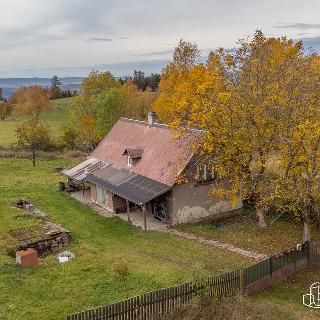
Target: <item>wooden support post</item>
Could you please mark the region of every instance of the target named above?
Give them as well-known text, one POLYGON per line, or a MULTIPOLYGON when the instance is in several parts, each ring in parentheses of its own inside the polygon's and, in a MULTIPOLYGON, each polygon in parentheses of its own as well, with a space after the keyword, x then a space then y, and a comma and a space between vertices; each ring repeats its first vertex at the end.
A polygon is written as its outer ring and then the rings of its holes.
POLYGON ((146 205, 145 203, 142 207, 143 214, 144 218, 144 229, 146 232, 147 228, 146 215, 146 205))
POLYGON ((129 201, 126 199, 127 214, 128 218, 128 222, 131 222, 130 215, 129 201))

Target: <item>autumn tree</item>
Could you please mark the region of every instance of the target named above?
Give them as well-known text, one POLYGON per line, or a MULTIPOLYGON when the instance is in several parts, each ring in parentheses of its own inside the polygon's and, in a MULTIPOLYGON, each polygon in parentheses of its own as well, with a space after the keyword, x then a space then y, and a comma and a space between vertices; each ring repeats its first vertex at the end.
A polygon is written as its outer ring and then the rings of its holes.
MULTIPOLYGON (((173 62, 165 68, 160 80, 160 94, 153 106, 163 119, 171 123, 173 127, 183 130, 188 127, 203 128, 202 140, 194 146, 200 157, 210 158, 221 179, 228 180, 232 188, 221 188, 216 184, 213 191, 218 195, 232 197, 239 192, 239 182, 243 199, 253 204, 259 217, 260 226, 266 227, 265 214, 278 199, 273 191, 281 189, 279 185, 285 181, 283 177, 285 165, 280 166, 281 162, 289 164, 284 153, 279 150, 292 143, 292 151, 296 149, 294 136, 301 119, 291 119, 291 115, 298 110, 300 115, 307 115, 302 111, 318 101, 303 92, 320 92, 314 89, 315 76, 313 81, 309 81, 309 87, 298 79, 309 79, 311 74, 304 66, 306 58, 301 44, 285 38, 266 38, 259 29, 251 41, 241 40, 239 48, 232 50, 218 50, 210 54, 205 64, 194 63, 198 54, 190 55, 197 52, 196 48, 182 49, 180 44, 175 52, 173 62)), ((305 169, 300 165, 300 180, 304 177, 302 173, 305 169)), ((310 151, 316 149, 310 145, 307 149, 310 151)), ((301 156, 296 158, 301 160, 301 156)))
POLYGON ((183 83, 187 80, 189 71, 197 65, 200 55, 200 51, 196 44, 195 44, 181 40, 175 49, 172 62, 167 65, 163 70, 159 86, 159 94, 152 107, 160 116, 162 121, 168 123, 177 118, 175 105, 179 104, 176 97, 176 89, 183 85, 183 83))
POLYGON ((1 120, 5 120, 5 118, 9 116, 12 112, 13 107, 12 103, 3 101, 0 101, 0 118, 1 120))
POLYGON ((320 219, 320 196, 319 192, 320 186, 319 176, 320 168, 320 84, 320 57, 314 53, 309 56, 303 55, 298 65, 296 65, 290 77, 282 79, 281 86, 287 93, 287 103, 283 106, 279 105, 279 110, 278 119, 283 125, 282 133, 279 137, 279 146, 277 153, 279 159, 278 164, 278 171, 280 175, 273 193, 272 193, 276 200, 277 208, 283 212, 289 212, 293 215, 295 219, 304 223, 304 241, 310 240, 310 223, 319 223, 320 219))
POLYGON ((128 81, 122 86, 122 90, 125 95, 125 103, 122 112, 122 116, 135 119, 141 120, 145 120, 147 116, 148 111, 151 111, 151 105, 156 97, 156 93, 152 92, 152 90, 148 88, 144 91, 140 90, 133 82, 128 81))
POLYGON ((40 114, 45 108, 49 106, 50 95, 48 91, 42 87, 37 85, 34 85, 29 87, 25 86, 20 87, 13 95, 12 99, 16 106, 16 110, 22 114, 30 115, 30 116, 38 118, 40 114))
POLYGON ((96 106, 102 95, 104 95, 113 88, 120 87, 120 83, 112 76, 110 72, 101 72, 93 71, 84 80, 77 95, 73 98, 70 110, 68 126, 72 128, 71 130, 78 133, 78 141, 82 141, 82 143, 86 148, 90 149, 94 148, 102 137, 99 132, 99 128, 97 126, 98 122, 96 118, 97 113, 96 110, 96 106))
POLYGON ((17 135, 18 145, 30 148, 32 152, 32 161, 34 168, 36 164, 36 150, 44 148, 50 146, 50 133, 49 128, 45 125, 39 122, 39 120, 37 117, 33 117, 32 119, 25 121, 21 124, 17 126, 16 135, 17 135))
MULTIPOLYGON (((121 116, 139 119, 145 119, 152 103, 157 94, 149 89, 144 91, 140 90, 131 80, 128 80, 121 85, 119 81, 115 80, 110 73, 101 73, 93 72, 86 78, 81 86, 79 94, 73 100, 70 112, 70 122, 69 124, 70 130, 63 130, 62 140, 67 139, 66 133, 73 133, 78 132, 78 138, 74 140, 84 148, 91 149, 95 147, 121 116)), ((65 141, 66 146, 69 141, 65 141)))
POLYGON ((61 128, 61 132, 60 135, 58 139, 58 143, 59 147, 64 148, 71 150, 76 149, 79 136, 78 132, 74 127, 66 125, 61 128))

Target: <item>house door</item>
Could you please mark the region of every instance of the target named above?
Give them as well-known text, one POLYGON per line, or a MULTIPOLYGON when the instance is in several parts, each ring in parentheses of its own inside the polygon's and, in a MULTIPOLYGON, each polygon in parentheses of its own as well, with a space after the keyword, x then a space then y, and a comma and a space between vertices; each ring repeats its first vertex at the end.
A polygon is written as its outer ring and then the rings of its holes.
POLYGON ((97 202, 101 204, 104 204, 105 203, 106 193, 106 189, 104 189, 104 188, 97 185, 96 187, 97 195, 97 202))

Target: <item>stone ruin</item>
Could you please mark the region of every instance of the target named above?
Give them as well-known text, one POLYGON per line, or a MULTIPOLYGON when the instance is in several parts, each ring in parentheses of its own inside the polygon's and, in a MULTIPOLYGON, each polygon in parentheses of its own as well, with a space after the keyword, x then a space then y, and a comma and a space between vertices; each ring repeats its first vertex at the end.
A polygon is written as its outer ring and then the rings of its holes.
POLYGON ((21 241, 21 243, 17 250, 20 250, 28 248, 32 248, 36 250, 39 255, 46 255, 57 252, 63 248, 71 242, 71 232, 58 225, 49 222, 45 222, 42 226, 44 232, 40 239, 30 240, 21 241))
POLYGON ((34 215, 38 218, 44 220, 41 224, 41 234, 34 237, 22 239, 18 239, 20 242, 20 246, 18 246, 17 250, 20 250, 28 248, 32 248, 36 250, 39 255, 47 255, 51 253, 54 253, 60 250, 71 242, 71 232, 68 230, 57 224, 50 222, 45 219, 47 216, 45 213, 38 209, 33 205, 31 201, 19 199, 14 203, 14 207, 22 209, 27 211, 34 215))
POLYGON ((22 199, 19 199, 13 203, 13 206, 17 208, 26 210, 33 214, 34 215, 39 218, 43 218, 46 217, 46 214, 35 207, 31 201, 22 199))

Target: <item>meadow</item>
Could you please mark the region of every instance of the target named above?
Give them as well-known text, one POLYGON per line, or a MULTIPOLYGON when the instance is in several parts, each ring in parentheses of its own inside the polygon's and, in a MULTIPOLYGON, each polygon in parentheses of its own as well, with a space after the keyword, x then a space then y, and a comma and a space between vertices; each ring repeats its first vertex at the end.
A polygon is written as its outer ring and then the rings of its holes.
MULTIPOLYGON (((252 208, 248 210, 244 211, 242 216, 233 218, 227 219, 220 223, 210 222, 192 223, 179 226, 180 230, 201 236, 207 239, 213 239, 232 244, 239 247, 250 250, 269 255, 277 253, 303 242, 303 224, 290 220, 286 221, 282 220, 277 216, 267 217, 268 227, 264 229, 259 228, 255 213, 252 208)), ((320 237, 319 229, 312 225, 311 232, 313 240, 319 241, 320 237)))
POLYGON ((117 218, 107 219, 98 215, 91 209, 83 205, 64 193, 58 191, 58 182, 64 179, 60 174, 54 172, 52 168, 60 166, 65 167, 71 164, 72 160, 59 159, 55 160, 39 159, 36 168, 32 167, 31 161, 26 159, 0 159, 1 174, 0 179, 0 293, 0 319, 36 319, 63 319, 66 314, 118 300, 133 295, 182 282, 192 280, 200 276, 217 275, 253 263, 251 260, 227 251, 220 250, 174 236, 151 231, 145 232, 117 218), (15 263, 15 259, 7 254, 17 242, 10 236, 10 231, 21 228, 37 228, 39 221, 19 209, 12 208, 10 203, 19 198, 31 199, 37 207, 48 214, 50 220, 70 230, 73 238, 72 244, 65 249, 75 253, 76 258, 65 264, 58 264, 56 254, 40 259, 40 266, 35 269, 23 269, 15 263), (128 291, 114 275, 111 267, 113 263, 123 258, 129 266, 128 291))
MULTIPOLYGON (((67 115, 69 106, 73 98, 65 98, 51 101, 50 106, 41 114, 40 119, 45 123, 49 125, 52 133, 54 137, 58 137, 60 128, 67 122, 67 115)), ((13 146, 16 142, 16 136, 15 132, 18 124, 29 117, 26 116, 17 114, 18 113, 13 112, 10 116, 3 121, 0 121, 0 147, 5 146, 13 146)))

